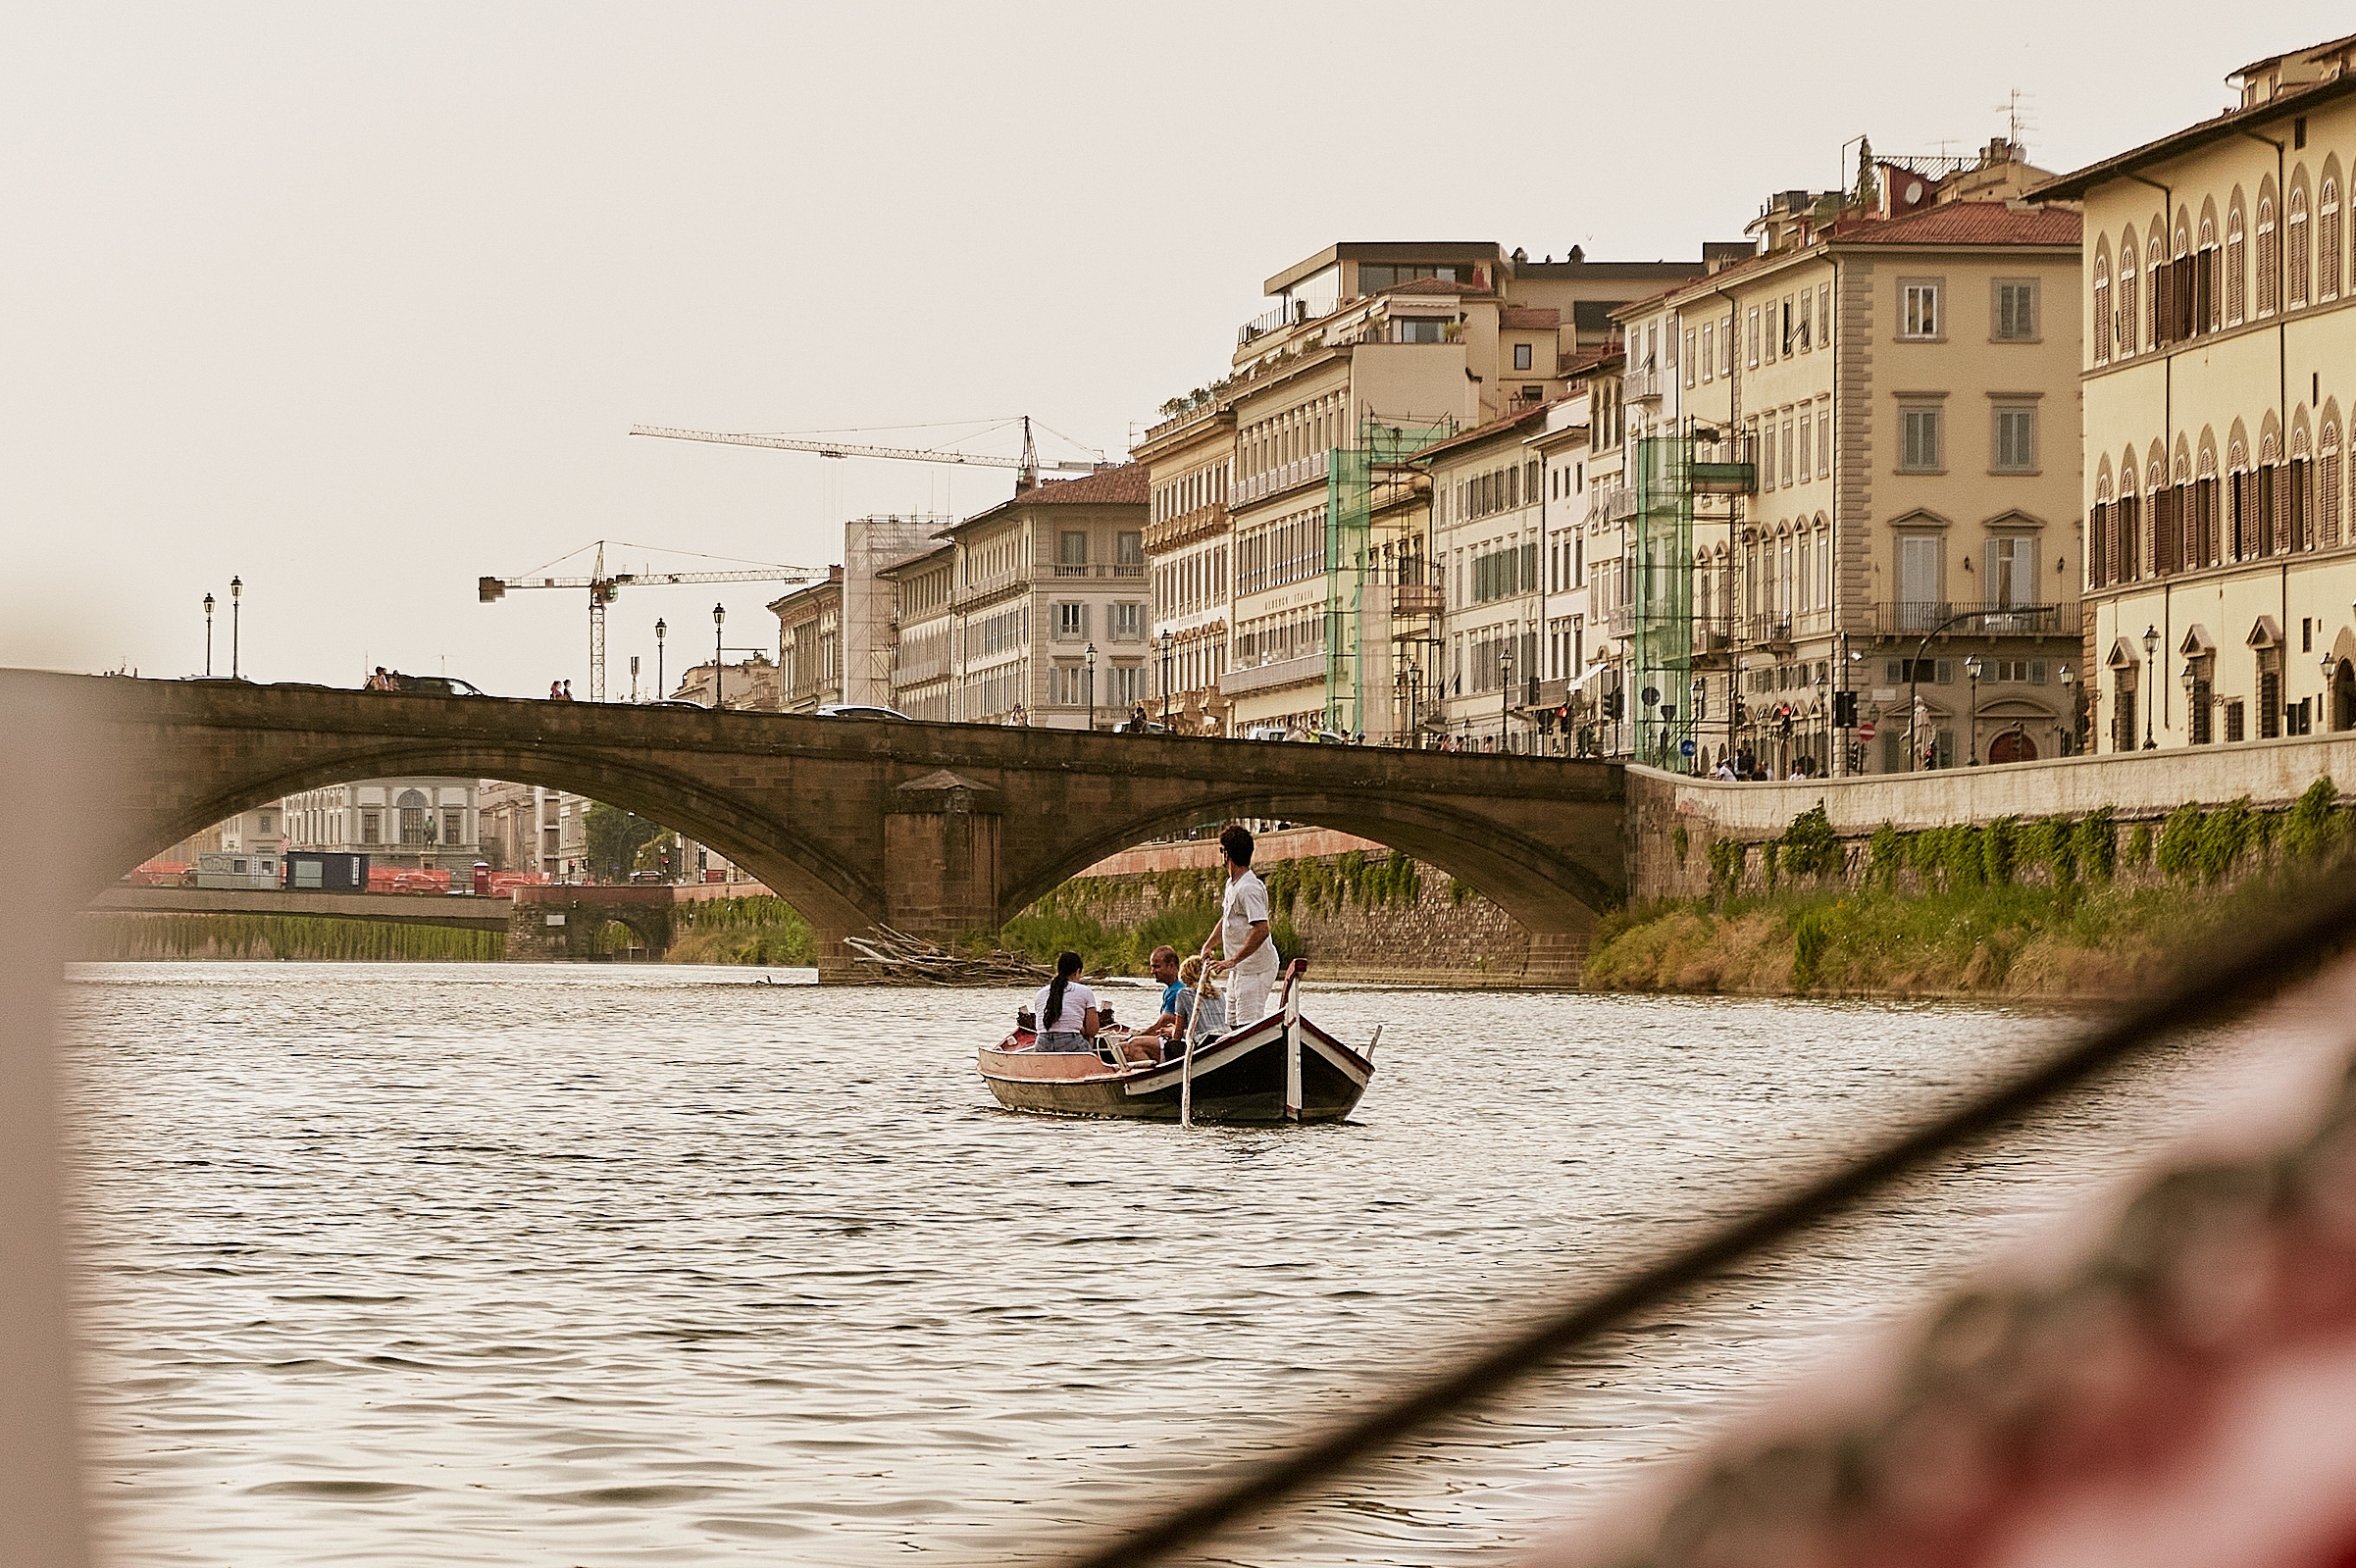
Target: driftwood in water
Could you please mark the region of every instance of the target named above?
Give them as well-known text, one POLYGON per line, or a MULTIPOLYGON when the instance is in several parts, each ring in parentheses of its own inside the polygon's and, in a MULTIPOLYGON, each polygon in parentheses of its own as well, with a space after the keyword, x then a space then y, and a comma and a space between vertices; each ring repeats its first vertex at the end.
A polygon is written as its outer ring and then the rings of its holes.
POLYGON ((877 926, 867 937, 845 937, 845 944, 859 954, 855 961, 870 978, 895 983, 945 986, 971 986, 1050 980, 1052 971, 1019 954, 995 948, 986 956, 969 957, 889 927, 877 926))

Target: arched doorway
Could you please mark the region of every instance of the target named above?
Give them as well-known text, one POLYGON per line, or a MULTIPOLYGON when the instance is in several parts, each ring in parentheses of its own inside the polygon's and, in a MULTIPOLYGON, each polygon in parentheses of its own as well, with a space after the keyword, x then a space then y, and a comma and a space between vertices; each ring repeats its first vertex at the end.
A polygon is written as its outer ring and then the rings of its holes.
POLYGON ((2344 658, 2337 662, 2331 681, 2331 709, 2330 728, 2334 731, 2348 731, 2356 728, 2356 664, 2344 658))
POLYGON ((2038 760, 2038 748, 2025 733, 2020 730, 2009 730, 1993 737, 1988 749, 1987 760, 1990 765, 2038 760))

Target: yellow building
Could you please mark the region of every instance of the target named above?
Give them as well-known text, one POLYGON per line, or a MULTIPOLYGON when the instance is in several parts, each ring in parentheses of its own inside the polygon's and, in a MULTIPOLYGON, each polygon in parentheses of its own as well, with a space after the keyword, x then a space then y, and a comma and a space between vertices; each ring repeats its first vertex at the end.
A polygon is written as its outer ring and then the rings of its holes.
POLYGON ((1622 618, 1634 752, 1674 764, 1689 740, 1695 767, 1735 749, 1775 772, 1901 771, 1925 754, 1942 766, 2052 756, 2072 745, 2074 664, 2079 660, 2077 393, 2077 214, 1997 198, 2041 177, 2001 142, 1943 177, 1885 164, 1874 207, 1778 200, 1763 218, 1767 253, 1617 313, 1631 333, 1616 490, 1598 451, 1588 458, 1599 531, 1624 512, 1622 618), (1874 737, 1852 750, 1835 725, 1837 695, 1851 690, 1874 737))
POLYGON ((2241 99, 2236 109, 2041 186, 2036 199, 2084 203, 2084 492, 2088 521, 2086 659, 2099 672, 2090 727, 2103 750, 2228 742, 2356 727, 2356 528, 2351 528, 2345 443, 2356 397, 2356 291, 2343 208, 2356 157, 2356 36, 2249 64, 2228 77, 2241 99))
POLYGON ((1165 405, 1163 421, 1150 428, 1132 455, 1151 473, 1149 514, 1142 537, 1151 586, 1154 654, 1152 688, 1172 727, 1186 733, 1222 733, 1228 704, 1218 685, 1226 668, 1231 579, 1227 496, 1234 450, 1235 413, 1214 388, 1205 388, 1165 405))

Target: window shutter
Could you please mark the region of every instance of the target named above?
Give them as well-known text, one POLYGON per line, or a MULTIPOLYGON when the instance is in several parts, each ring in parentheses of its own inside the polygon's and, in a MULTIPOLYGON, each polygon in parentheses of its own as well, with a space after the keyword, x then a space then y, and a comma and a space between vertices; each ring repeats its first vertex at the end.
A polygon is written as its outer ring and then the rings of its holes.
POLYGON ((1948 659, 1934 660, 1935 676, 1935 684, 1949 684, 1953 683, 1953 661, 1948 659))

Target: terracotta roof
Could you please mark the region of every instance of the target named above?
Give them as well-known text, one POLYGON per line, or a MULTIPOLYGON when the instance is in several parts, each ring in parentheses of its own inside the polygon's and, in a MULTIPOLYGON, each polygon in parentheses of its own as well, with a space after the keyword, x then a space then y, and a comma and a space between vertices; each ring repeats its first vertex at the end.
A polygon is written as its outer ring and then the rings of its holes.
POLYGON ((937 531, 935 537, 949 538, 966 529, 1019 507, 1064 505, 1146 505, 1150 498, 1149 471, 1144 464, 1127 463, 1071 481, 1048 481, 937 531))
POLYGON ((1560 374, 1565 377, 1576 378, 1598 369, 1622 356, 1623 350, 1619 344, 1608 343, 1581 350, 1562 366, 1560 374))
POLYGON ((1499 313, 1500 329, 1545 330, 1560 329, 1562 312, 1556 307, 1504 306, 1499 313))
POLYGON ((1936 206, 1908 216, 1886 220, 1855 219, 1836 224, 1826 238, 1831 245, 1857 244, 1925 246, 2034 245, 2074 247, 2080 243, 2082 224, 2079 213, 2043 208, 2021 209, 2003 201, 1957 201, 1936 206))
POLYGON ((1480 441, 1540 420, 1546 412, 1564 399, 1557 398, 1526 406, 1522 410, 1493 420, 1424 448, 1414 454, 1415 461, 1421 461, 1480 441))
MULTIPOLYGON (((2326 81, 2284 90, 2266 102, 2231 110, 2032 188, 2026 195, 2032 201, 2078 199, 2097 185, 2130 175, 2136 170, 2183 156, 2211 142, 2238 136, 2247 124, 2303 112, 2316 104, 2356 91, 2356 74, 2344 74, 2326 81)), ((2245 72, 2272 61, 2255 62, 2245 72)))
POLYGON ((1150 498, 1149 474, 1145 465, 1127 462, 1085 477, 1064 481, 1047 481, 1017 495, 1015 499, 1025 505, 1096 505, 1146 504, 1150 498))

